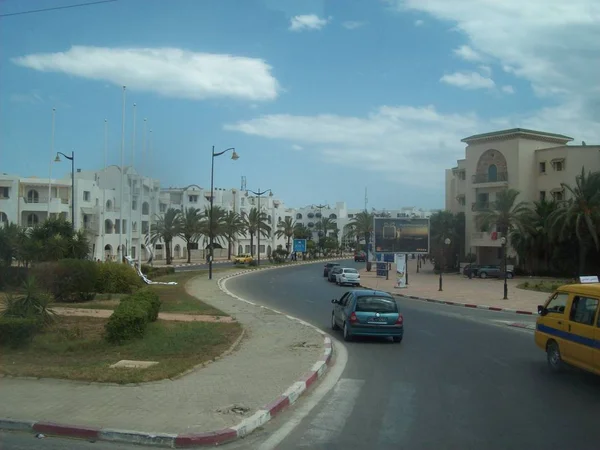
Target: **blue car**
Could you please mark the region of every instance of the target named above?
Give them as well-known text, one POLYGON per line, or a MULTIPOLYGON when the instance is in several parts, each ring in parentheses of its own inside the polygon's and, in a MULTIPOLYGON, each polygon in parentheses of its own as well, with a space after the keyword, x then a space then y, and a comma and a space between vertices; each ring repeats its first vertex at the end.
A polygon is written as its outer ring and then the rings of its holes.
POLYGON ((342 329, 344 341, 351 341, 354 336, 372 336, 391 337, 396 342, 401 342, 403 338, 403 316, 399 311, 394 297, 389 293, 373 290, 357 290, 347 291, 341 298, 332 300, 333 308, 331 319, 331 325, 334 330, 342 329))

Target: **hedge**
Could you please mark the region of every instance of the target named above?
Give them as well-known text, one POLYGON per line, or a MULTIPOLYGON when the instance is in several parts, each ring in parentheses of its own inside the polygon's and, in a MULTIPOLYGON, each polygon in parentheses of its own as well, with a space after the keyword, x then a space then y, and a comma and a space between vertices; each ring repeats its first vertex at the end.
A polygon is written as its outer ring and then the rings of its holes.
POLYGON ((175 272, 175 268, 167 266, 159 267, 154 267, 146 264, 142 264, 141 270, 146 276, 150 278, 155 277, 159 277, 172 274, 175 272))
POLYGON ((77 259, 63 259, 58 261, 36 264, 32 269, 32 273, 42 288, 50 292, 58 302, 78 302, 92 300, 95 296, 99 271, 99 264, 93 261, 77 259))
POLYGON ((124 293, 126 294, 134 292, 143 286, 143 282, 135 270, 130 265, 114 262, 106 262, 98 264, 98 275, 96 285, 96 292, 101 293, 124 293))
POLYGON ((0 344, 14 348, 20 347, 29 344, 40 327, 40 321, 35 318, 30 318, 10 317, 4 316, 0 318, 0 344))
POLYGON ((105 337, 108 342, 118 344, 131 339, 143 337, 149 322, 153 322, 157 320, 161 303, 158 294, 148 288, 139 291, 121 300, 121 301, 110 317, 105 327, 106 332, 105 337))
POLYGON ((13 267, 15 266, 8 267, 0 266, 0 290, 11 288, 20 288, 28 277, 29 269, 25 267, 13 267))

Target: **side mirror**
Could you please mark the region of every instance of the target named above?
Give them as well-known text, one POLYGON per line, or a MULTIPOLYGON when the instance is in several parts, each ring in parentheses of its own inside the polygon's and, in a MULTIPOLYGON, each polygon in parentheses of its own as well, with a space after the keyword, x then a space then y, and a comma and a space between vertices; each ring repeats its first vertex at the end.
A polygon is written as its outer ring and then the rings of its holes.
POLYGON ((539 315, 543 316, 547 315, 547 309, 542 305, 538 305, 537 310, 539 315))
POLYGON ((338 300, 336 299, 332 299, 331 302, 333 304, 338 303, 338 300))

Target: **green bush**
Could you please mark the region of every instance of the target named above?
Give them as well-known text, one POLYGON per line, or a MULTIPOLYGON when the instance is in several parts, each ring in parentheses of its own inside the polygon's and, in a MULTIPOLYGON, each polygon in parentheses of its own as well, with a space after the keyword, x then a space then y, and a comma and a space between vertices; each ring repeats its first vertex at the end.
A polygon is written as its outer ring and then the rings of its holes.
POLYGON ((0 344, 14 348, 22 347, 30 343, 39 328, 39 320, 32 318, 13 317, 3 316, 0 319, 0 344))
POLYGON ((159 277, 172 274, 176 271, 173 267, 154 267, 146 264, 142 264, 141 269, 142 273, 144 273, 147 277, 151 279, 154 277, 159 277))
POLYGON ((0 267, 0 290, 12 288, 16 288, 21 287, 27 278, 29 271, 29 269, 25 267, 14 267, 0 267))
POLYGON ((64 259, 56 261, 43 263, 35 265, 32 270, 33 275, 39 283, 41 287, 51 293, 57 302, 79 302, 92 300, 96 293, 99 268, 99 264, 93 261, 76 259, 64 259))
POLYGON ((255 259, 251 260, 248 264, 250 266, 257 266, 258 264, 257 260, 253 260, 255 259))
POLYGON ((148 321, 153 322, 157 320, 161 305, 160 298, 156 292, 149 288, 144 288, 125 298, 121 300, 121 303, 126 302, 131 302, 141 304, 146 308, 148 316, 148 321))
POLYGON ((34 278, 30 276, 23 284, 23 293, 18 295, 8 295, 5 302, 1 315, 5 317, 34 319, 39 322, 40 326, 45 326, 54 322, 56 315, 49 307, 52 302, 52 298, 49 294, 40 291, 34 278))
POLYGON ((138 302, 127 300, 121 302, 114 311, 105 326, 105 339, 109 342, 115 344, 119 344, 127 340, 143 337, 147 328, 149 316, 147 302, 138 302))
POLYGON ((123 293, 127 294, 135 291, 143 286, 143 282, 137 273, 135 269, 128 265, 114 262, 105 262, 98 265, 98 276, 96 284, 96 292, 101 293, 123 293))

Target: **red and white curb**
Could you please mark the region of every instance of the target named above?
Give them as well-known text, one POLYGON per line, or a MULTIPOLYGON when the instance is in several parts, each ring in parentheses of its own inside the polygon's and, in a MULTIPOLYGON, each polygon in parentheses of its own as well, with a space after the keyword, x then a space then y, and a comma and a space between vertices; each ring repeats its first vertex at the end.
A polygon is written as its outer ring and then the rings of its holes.
POLYGON ((512 309, 492 306, 472 304, 441 300, 436 299, 432 299, 409 295, 400 294, 396 293, 391 293, 398 297, 421 301, 446 305, 464 307, 478 309, 482 309, 491 311, 504 312, 526 315, 531 315, 538 314, 531 311, 521 310, 512 309))
MULTIPOLYGON (((231 278, 262 270, 274 269, 293 266, 291 264, 254 270, 249 270, 223 277, 218 280, 218 286, 226 294, 243 302, 284 315, 289 319, 299 322, 315 330, 324 337, 324 350, 323 355, 318 361, 314 363, 310 371, 303 376, 278 397, 235 426, 210 432, 183 434, 156 433, 62 424, 53 422, 0 419, 0 430, 19 431, 30 431, 51 436, 57 436, 84 439, 90 441, 107 441, 178 448, 212 446, 218 445, 244 437, 268 422, 279 413, 292 404, 318 380, 325 374, 333 354, 333 347, 331 339, 322 331, 316 327, 302 320, 273 309, 262 306, 239 297, 227 290, 226 281, 231 278)), ((293 265, 314 264, 328 260, 308 261, 293 265)))

